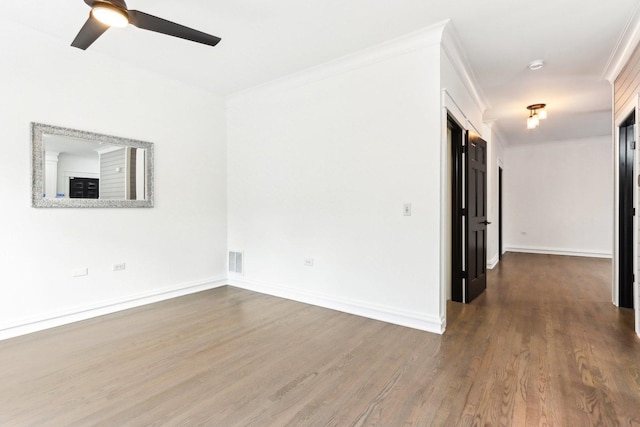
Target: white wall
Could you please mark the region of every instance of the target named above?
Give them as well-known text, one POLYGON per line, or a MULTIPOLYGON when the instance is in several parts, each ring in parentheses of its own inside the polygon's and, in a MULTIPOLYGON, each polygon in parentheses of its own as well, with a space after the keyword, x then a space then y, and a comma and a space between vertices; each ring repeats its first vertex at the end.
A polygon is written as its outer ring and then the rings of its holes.
POLYGON ((229 249, 245 252, 245 272, 243 277, 231 277, 231 284, 438 332, 442 330, 443 314, 439 308, 440 218, 440 124, 439 39, 420 47, 399 48, 395 51, 387 45, 379 51, 369 51, 231 98, 228 109, 229 249), (412 203, 412 216, 403 216, 403 203, 412 203), (304 266, 304 258, 314 258, 314 267, 304 266))
POLYGON ((0 240, 0 270, 3 276, 0 291, 0 338, 96 314, 101 310, 77 313, 102 306, 105 311, 221 284, 226 274, 226 159, 224 110, 223 101, 210 93, 101 57, 90 50, 85 52, 68 46, 68 40, 53 39, 9 22, 0 24, 0 49, 3 65, 0 69, 0 126, 2 151, 0 188, 2 233, 0 240), (32 121, 155 142, 155 207, 151 209, 36 209, 30 207, 30 125, 32 121), (72 269, 88 267, 89 276, 71 278, 72 269), (111 272, 112 263, 126 262, 127 270, 120 272, 111 272), (136 302, 132 299, 149 297, 136 302))
POLYGON ((583 139, 508 146, 505 151, 507 167, 504 172, 504 183, 505 245, 507 250, 592 256, 611 256, 613 239, 611 227, 613 209, 611 191, 613 180, 611 136, 603 136, 583 139))
POLYGON ((0 244, 0 263, 10 285, 0 289, 0 338, 226 283, 226 249, 239 250, 245 254, 245 273, 230 280, 235 285, 440 333, 445 325, 442 285, 443 145, 442 87, 452 87, 458 110, 477 126, 481 114, 471 106, 459 75, 442 77, 441 26, 378 46, 309 71, 232 97, 227 103, 226 120, 223 101, 211 94, 67 45, 67 41, 53 39, 7 22, 0 30, 0 44, 7 66, 0 70, 2 94, 7 101, 0 108, 0 127, 4 134, 4 153, 0 168, 14 179, 0 182, 0 198, 14 201, 0 213, 0 219, 10 226, 0 244), (33 121, 155 142, 155 208, 134 210, 38 209, 30 208, 29 123, 33 121), (71 270, 87 267, 90 275, 72 279, 71 270), (128 266, 124 272, 112 273, 111 265, 124 261, 128 266), (403 203, 412 203, 412 216, 403 216, 403 203), (314 258, 314 267, 304 266, 304 258, 314 258), (19 48, 9 41, 21 39, 19 48))
POLYGON ((488 221, 492 222, 487 227, 487 263, 489 268, 493 268, 499 262, 499 185, 498 168, 502 167, 504 177, 505 169, 505 165, 504 144, 498 132, 490 126, 485 125, 484 132, 487 139, 488 150, 487 178, 488 216, 488 221))

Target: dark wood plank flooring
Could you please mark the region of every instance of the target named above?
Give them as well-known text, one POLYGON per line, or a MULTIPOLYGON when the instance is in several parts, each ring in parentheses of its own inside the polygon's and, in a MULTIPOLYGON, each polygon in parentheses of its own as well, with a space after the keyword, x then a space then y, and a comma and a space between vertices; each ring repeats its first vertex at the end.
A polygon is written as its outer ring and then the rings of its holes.
POLYGON ((640 425, 640 341, 633 331, 633 311, 615 308, 610 301, 611 260, 511 253, 488 276, 488 290, 470 305, 448 304, 448 330, 441 336, 229 287, 225 287, 0 342, 0 425, 5 426, 138 426, 161 425, 262 426, 308 425, 313 426, 423 426, 546 425, 565 426, 610 425, 640 425))

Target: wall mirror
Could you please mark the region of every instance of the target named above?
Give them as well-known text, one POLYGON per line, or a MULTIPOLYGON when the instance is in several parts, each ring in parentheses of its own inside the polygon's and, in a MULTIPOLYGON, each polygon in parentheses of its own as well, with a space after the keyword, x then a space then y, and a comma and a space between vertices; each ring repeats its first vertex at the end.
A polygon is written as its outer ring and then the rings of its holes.
POLYGON ((153 143, 37 123, 32 123, 32 206, 40 208, 93 208, 108 207, 131 208, 135 207, 146 208, 153 207, 153 143))

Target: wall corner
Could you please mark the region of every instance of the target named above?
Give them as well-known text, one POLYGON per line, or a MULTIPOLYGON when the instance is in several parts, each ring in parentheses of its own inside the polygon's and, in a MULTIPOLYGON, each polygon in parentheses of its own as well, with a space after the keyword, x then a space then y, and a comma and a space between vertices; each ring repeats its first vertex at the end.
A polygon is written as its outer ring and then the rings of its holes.
POLYGON ((624 68, 634 51, 640 40, 640 5, 639 3, 634 12, 631 16, 627 24, 623 30, 608 60, 602 75, 603 79, 613 83, 624 68))

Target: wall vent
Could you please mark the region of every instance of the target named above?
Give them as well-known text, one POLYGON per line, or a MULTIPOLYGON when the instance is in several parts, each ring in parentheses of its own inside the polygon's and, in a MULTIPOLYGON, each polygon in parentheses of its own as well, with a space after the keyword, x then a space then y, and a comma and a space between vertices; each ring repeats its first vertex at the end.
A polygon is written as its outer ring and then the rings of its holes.
POLYGON ((239 252, 229 251, 229 266, 228 270, 231 272, 241 274, 243 273, 243 253, 239 252))

